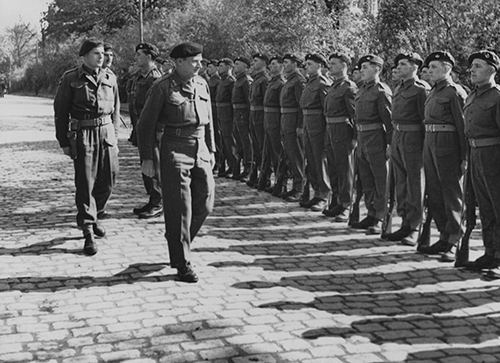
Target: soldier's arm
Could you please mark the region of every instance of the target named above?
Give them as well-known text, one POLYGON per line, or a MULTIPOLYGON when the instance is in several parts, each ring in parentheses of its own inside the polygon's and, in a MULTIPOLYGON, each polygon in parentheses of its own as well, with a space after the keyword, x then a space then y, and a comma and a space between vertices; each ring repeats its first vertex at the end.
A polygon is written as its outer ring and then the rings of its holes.
POLYGON ((382 121, 385 126, 386 132, 386 140, 387 144, 391 145, 392 135, 392 113, 391 109, 392 105, 392 98, 391 93, 387 90, 379 92, 377 106, 379 115, 382 121))
POLYGON ((344 99, 346 108, 349 116, 351 120, 354 120, 355 116, 355 97, 357 92, 357 88, 353 85, 349 85, 346 90, 344 94, 344 99))
POLYGON ((215 153, 216 151, 214 131, 214 121, 212 113, 211 101, 210 90, 207 83, 206 87, 206 91, 209 98, 208 101, 208 111, 209 121, 208 123, 205 127, 205 141, 207 145, 208 149, 211 153, 215 153))
POLYGON ((461 160, 464 161, 466 160, 466 143, 464 127, 464 118, 463 109, 465 101, 466 96, 465 91, 458 91, 453 92, 450 103, 451 112, 455 125, 457 131, 460 150, 461 160))
POLYGON ((153 150, 156 143, 156 128, 166 96, 162 87, 159 86, 162 84, 156 83, 148 92, 145 104, 138 121, 137 126, 138 146, 140 155, 142 160, 153 160, 153 150))
POLYGON ((120 122, 120 104, 119 91, 117 82, 115 77, 115 83, 113 87, 114 99, 114 110, 112 115, 112 119, 114 126, 116 139, 118 140, 118 130, 120 122))
POLYGON ((260 94, 263 101, 264 97, 266 90, 268 86, 268 81, 265 77, 264 81, 261 82, 260 89, 260 94))
POLYGON ((251 83, 249 80, 248 82, 244 82, 241 88, 243 96, 243 99, 247 101, 247 103, 250 103, 250 89, 251 83))
MULTIPOLYGON (((300 105, 300 101, 302 94, 303 91, 305 87, 305 83, 300 81, 296 81, 294 86, 295 96, 297 104, 300 105)), ((302 110, 299 105, 298 107, 297 126, 297 128, 303 128, 303 117, 302 110)))
POLYGON ((70 85, 70 82, 66 76, 63 76, 60 81, 58 86, 54 100, 55 125, 56 133, 56 139, 58 140, 60 147, 69 147, 70 145, 67 135, 68 129, 70 108, 71 108, 72 97, 72 93, 70 85))
POLYGON ((417 110, 419 117, 423 124, 423 122, 425 118, 425 102, 427 97, 429 93, 429 89, 419 88, 417 95, 417 110))

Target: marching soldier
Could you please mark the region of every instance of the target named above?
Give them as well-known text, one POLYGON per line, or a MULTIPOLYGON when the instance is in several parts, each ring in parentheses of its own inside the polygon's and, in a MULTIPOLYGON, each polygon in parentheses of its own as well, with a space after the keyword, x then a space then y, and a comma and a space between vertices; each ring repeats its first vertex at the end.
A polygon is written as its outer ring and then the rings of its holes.
POLYGON ((60 81, 55 97, 54 102, 56 137, 63 152, 74 160, 76 194, 75 198, 77 210, 77 224, 82 229, 85 240, 83 252, 87 255, 94 255, 97 251, 94 240, 94 236, 105 237, 105 230, 99 223, 97 215, 103 213, 114 186, 118 169, 118 162, 117 127, 120 116, 120 104, 116 79, 115 75, 107 69, 101 68, 104 60, 104 46, 102 42, 91 39, 83 42, 78 55, 82 58, 83 64, 64 73, 60 81))
POLYGON ((191 265, 190 246, 206 218, 213 208, 215 187, 212 170, 215 161, 214 154, 216 150, 212 120, 209 87, 205 80, 197 74, 201 67, 202 53, 201 45, 194 43, 182 43, 173 48, 169 56, 175 60, 175 70, 169 75, 154 83, 138 123, 138 137, 143 173, 152 177, 155 173, 153 154, 156 143, 156 130, 159 124, 165 126, 161 142, 161 178, 165 216, 165 226, 171 267, 177 268, 179 280, 186 282, 197 282, 198 278, 191 265))
POLYGON ((300 100, 304 88, 305 80, 298 68, 301 63, 300 59, 294 54, 285 54, 283 58, 284 73, 286 81, 281 90, 280 95, 280 111, 281 115, 280 126, 281 140, 293 181, 293 188, 285 199, 290 202, 298 202, 301 198, 304 191, 304 156, 300 138, 302 137, 303 127, 302 113, 300 107, 300 100))
POLYGON ((258 171, 261 171, 261 165, 263 157, 264 145, 264 94, 265 94, 268 82, 268 78, 266 74, 266 68, 269 60, 267 56, 260 53, 253 54, 253 70, 252 77, 253 81, 250 88, 250 131, 252 139, 253 151, 253 164, 248 183, 247 184, 251 187, 256 187, 258 179, 258 171))
POLYGON ((427 57, 425 63, 429 68, 431 79, 434 85, 426 101, 425 108, 425 135, 423 157, 428 207, 440 234, 439 240, 433 245, 419 249, 422 253, 431 254, 442 254, 442 261, 454 261, 455 257, 451 250, 457 243, 462 234, 461 220, 463 196, 460 181, 465 169, 466 151, 466 144, 464 132, 464 126, 463 107, 466 96, 463 90, 452 81, 450 73, 455 63, 453 56, 447 52, 434 52, 427 57))
POLYGON ((395 190, 398 213, 402 218, 401 228, 393 233, 387 234, 386 239, 393 241, 400 241, 406 245, 414 246, 417 242, 418 230, 422 220, 422 176, 423 162, 422 158, 424 134, 424 108, 427 95, 430 89, 428 85, 417 78, 417 72, 424 60, 416 53, 404 53, 396 55, 395 62, 402 80, 395 91, 392 104, 392 116, 394 129, 390 156, 395 178, 395 190))
POLYGON ((356 125, 358 148, 357 156, 359 177, 361 182, 366 207, 368 211, 367 217, 351 226, 355 229, 366 229, 368 234, 381 234, 380 222, 384 217, 386 207, 387 161, 388 146, 391 142, 392 130, 391 105, 391 98, 392 94, 388 86, 380 81, 380 74, 384 63, 381 58, 372 54, 361 57, 358 64, 361 70, 363 84, 360 88, 356 98, 356 125))
POLYGON ((351 204, 351 195, 353 180, 352 160, 355 141, 354 136, 354 122, 355 110, 354 105, 357 88, 356 84, 348 79, 347 72, 351 59, 343 53, 332 53, 329 58, 331 75, 335 78, 328 92, 324 104, 324 111, 326 119, 326 135, 325 142, 332 195, 330 207, 322 213, 328 216, 334 217, 336 222, 346 222, 348 218, 348 211, 351 204))
POLYGON ((208 61, 207 70, 208 83, 210 91, 212 106, 212 114, 214 126, 215 139, 217 148, 216 157, 216 164, 214 170, 214 174, 220 170, 224 173, 226 169, 226 159, 223 150, 223 144, 222 137, 220 129, 220 123, 217 116, 216 97, 217 88, 220 82, 221 78, 218 72, 218 60, 212 59, 208 61))
MULTIPOLYGON (((138 69, 133 78, 129 102, 132 110, 131 119, 138 120, 146 101, 146 96, 154 81, 161 77, 161 73, 155 64, 155 60, 158 55, 158 50, 156 46, 148 43, 141 43, 136 46, 136 65, 138 69)), ((151 218, 159 216, 163 213, 161 186, 159 179, 160 172, 159 157, 159 144, 161 137, 162 130, 160 126, 156 131, 157 133, 157 143, 154 149, 153 158, 156 174, 152 177, 142 174, 143 183, 146 191, 149 196, 149 201, 141 207, 137 207, 132 210, 139 218, 151 218)))
POLYGON ((224 58, 219 61, 218 70, 221 79, 217 86, 215 98, 217 111, 217 115, 220 125, 220 129, 223 146, 223 153, 228 164, 228 170, 219 169, 218 176, 223 177, 239 177, 239 165, 237 165, 233 122, 232 91, 235 80, 232 74, 232 71, 234 64, 232 60, 228 58, 224 58))
POLYGON ((237 148, 238 154, 243 156, 244 170, 240 175, 240 163, 238 158, 234 172, 233 177, 238 177, 243 182, 248 182, 253 163, 253 151, 252 142, 250 134, 249 118, 250 110, 250 87, 253 79, 247 73, 251 64, 249 59, 243 57, 239 57, 234 60, 234 72, 236 79, 233 86, 232 94, 233 116, 237 148))
POLYGON ((469 263, 466 267, 472 270, 493 269, 500 266, 500 88, 495 82, 495 76, 500 67, 500 60, 494 52, 485 50, 471 54, 468 60, 471 72, 471 80, 475 87, 465 103, 465 132, 469 145, 470 158, 469 171, 476 200, 479 206, 482 230, 482 236, 485 249, 484 254, 474 261, 469 263))
POLYGON ((306 71, 309 77, 300 100, 300 105, 303 115, 304 122, 303 126, 304 138, 304 145, 306 160, 310 173, 310 180, 314 193, 314 198, 302 204, 304 208, 308 208, 314 211, 323 211, 327 206, 327 201, 330 190, 326 167, 326 156, 324 151, 325 129, 325 118, 323 112, 323 107, 328 88, 331 84, 330 81, 321 74, 321 68, 326 66, 326 60, 320 54, 309 54, 305 56, 306 64, 306 71))

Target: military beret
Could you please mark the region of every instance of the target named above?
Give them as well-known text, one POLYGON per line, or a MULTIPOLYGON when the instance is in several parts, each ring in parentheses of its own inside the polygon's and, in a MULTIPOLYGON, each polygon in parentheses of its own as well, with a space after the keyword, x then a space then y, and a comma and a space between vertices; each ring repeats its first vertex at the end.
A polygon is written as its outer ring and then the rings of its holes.
POLYGON ((234 63, 232 59, 228 58, 222 58, 219 62, 219 66, 222 62, 223 63, 227 65, 232 67, 233 65, 234 67, 234 63))
POLYGON ((396 56, 394 60, 395 67, 396 66, 397 66, 399 61, 405 59, 415 64, 419 67, 421 67, 423 63, 423 60, 419 54, 414 52, 411 52, 407 53, 401 53, 396 56))
POLYGON ((378 65, 382 67, 384 64, 384 62, 382 58, 376 55, 372 54, 368 54, 360 58, 358 62, 358 65, 361 69, 361 65, 366 62, 368 62, 372 64, 378 65))
POLYGON ((207 63, 207 65, 213 65, 217 66, 219 64, 219 60, 215 59, 209 59, 207 63))
POLYGON ((301 65, 302 62, 300 58, 297 56, 293 54, 288 53, 283 56, 283 60, 288 59, 294 62, 298 65, 301 65))
POLYGON ((113 46, 112 45, 108 43, 104 43, 104 51, 108 51, 111 50, 111 51, 113 50, 113 46))
POLYGON ((356 71, 360 71, 360 67, 357 63, 353 68, 352 72, 353 70, 353 72, 356 71))
POLYGON ((283 58, 282 58, 278 56, 273 56, 269 59, 269 63, 270 63, 274 60, 278 61, 278 63, 283 63, 283 58))
POLYGON ((249 68, 251 65, 251 61, 246 57, 241 56, 236 58, 235 57, 234 62, 239 61, 245 63, 249 68))
POLYGON ((455 65, 455 60, 454 58, 449 52, 445 51, 438 51, 430 54, 425 60, 424 65, 428 66, 430 62, 435 61, 447 62, 453 66, 455 65))
POLYGON ((500 68, 500 59, 497 54, 496 55, 493 51, 485 50, 481 50, 470 55, 468 59, 469 66, 471 65, 473 60, 476 59, 480 59, 484 61, 492 66, 497 70, 500 68))
POLYGON ((155 45, 148 43, 140 43, 136 46, 135 51, 138 52, 136 51, 140 50, 144 51, 147 54, 151 55, 152 59, 156 59, 157 56, 158 58, 159 53, 158 49, 155 45))
POLYGON ((324 66, 328 65, 326 60, 321 54, 315 53, 310 53, 305 56, 305 60, 311 60, 315 62, 324 66))
POLYGON ((200 44, 192 42, 186 42, 177 45, 173 48, 170 54, 170 57, 174 59, 181 58, 186 58, 195 56, 200 54, 203 52, 203 48, 200 44))
POLYGON ((260 53, 256 53, 252 55, 252 59, 257 58, 262 60, 266 62, 267 64, 269 61, 269 57, 267 55, 260 53))
POLYGON ((97 47, 102 46, 103 48, 104 45, 102 41, 94 39, 86 39, 82 44, 79 51, 79 56, 83 56, 85 55, 93 49, 97 47))
POLYGON ((333 58, 339 59, 340 60, 348 65, 351 63, 351 60, 349 56, 344 53, 339 52, 335 52, 331 54, 328 59, 330 60, 333 58))

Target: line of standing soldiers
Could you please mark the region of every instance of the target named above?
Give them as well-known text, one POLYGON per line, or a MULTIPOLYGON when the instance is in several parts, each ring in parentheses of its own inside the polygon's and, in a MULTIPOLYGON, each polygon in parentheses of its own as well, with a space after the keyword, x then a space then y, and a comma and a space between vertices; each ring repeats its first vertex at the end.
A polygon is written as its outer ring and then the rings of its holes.
POLYGON ((383 234, 383 238, 411 246, 416 245, 423 218, 423 199, 439 231, 439 240, 432 245, 419 248, 419 252, 440 256, 443 262, 452 262, 455 258, 454 249, 462 236, 463 200, 462 179, 468 162, 474 193, 480 208, 485 254, 466 267, 477 270, 496 268, 500 261, 500 90, 494 79, 500 63, 498 56, 490 51, 481 51, 470 55, 471 79, 476 88, 468 97, 463 88, 452 80, 451 75, 456 60, 447 52, 439 51, 429 55, 424 61, 417 53, 399 54, 394 60, 401 80, 392 93, 390 88, 379 79, 384 63, 380 57, 369 53, 356 63, 362 79, 356 83, 348 78, 349 57, 341 53, 332 53, 327 61, 321 54, 308 54, 305 58, 305 78, 301 71, 302 61, 294 54, 269 58, 262 54, 254 54, 251 61, 245 57, 207 61, 206 76, 210 87, 216 135, 218 175, 244 181, 251 187, 266 191, 314 211, 321 211, 336 222, 347 222, 353 201, 356 178, 368 212, 365 218, 350 227, 365 230, 367 234, 383 234), (398 214, 403 219, 400 228, 392 233, 383 233, 382 222, 387 212, 389 184, 392 177, 398 214), (417 77, 418 70, 424 66, 428 69, 433 87, 417 77), (288 175, 294 180, 292 190, 286 191, 288 175), (276 183, 271 187, 270 177, 274 171, 276 183))

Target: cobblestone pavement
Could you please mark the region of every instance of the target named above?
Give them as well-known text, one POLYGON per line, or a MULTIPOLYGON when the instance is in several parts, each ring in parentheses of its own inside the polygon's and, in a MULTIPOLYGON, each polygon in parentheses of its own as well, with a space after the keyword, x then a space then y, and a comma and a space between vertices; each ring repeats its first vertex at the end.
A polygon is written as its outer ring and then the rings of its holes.
MULTIPOLYGON (((109 236, 98 241, 99 253, 92 258, 81 254, 83 239, 75 225, 73 173, 70 160, 61 153, 53 137, 51 100, 9 96, 0 101, 0 191, 2 211, 0 215, 0 361, 101 362, 334 362, 500 362, 500 281, 483 281, 480 275, 455 269, 434 259, 414 253, 412 248, 401 246, 348 230, 342 225, 234 181, 218 179, 215 211, 207 221, 194 245, 194 263, 200 276, 199 284, 185 284, 175 280, 175 271, 169 267, 162 219, 137 220, 131 209, 145 200, 139 172, 137 151, 126 142, 128 131, 123 128, 120 143, 121 173, 116 191, 109 206, 110 218, 103 221, 109 236)), ((481 254, 479 231, 474 231, 473 255, 481 254)))

